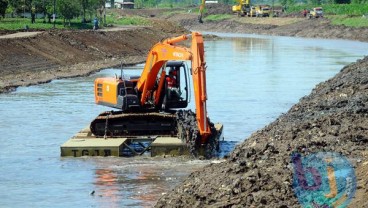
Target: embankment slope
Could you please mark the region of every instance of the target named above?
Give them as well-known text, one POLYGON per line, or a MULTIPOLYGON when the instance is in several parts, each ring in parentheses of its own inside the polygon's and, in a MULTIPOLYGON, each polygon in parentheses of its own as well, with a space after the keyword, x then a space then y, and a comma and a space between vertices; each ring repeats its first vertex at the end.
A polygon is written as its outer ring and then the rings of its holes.
POLYGON ((188 33, 187 31, 168 22, 164 21, 155 20, 152 27, 132 27, 111 31, 62 31, 60 30, 43 32, 35 36, 31 37, 0 39, 0 81, 0 93, 13 90, 18 86, 25 86, 47 82, 53 79, 86 75, 99 69, 118 65, 121 61, 125 64, 133 64, 145 61, 147 53, 153 44, 165 38, 178 34, 188 33))
POLYGON ((365 58, 345 67, 333 78, 316 86, 310 95, 304 97, 286 113, 264 128, 254 133, 231 153, 224 163, 207 165, 203 170, 192 173, 184 182, 159 200, 156 207, 285 207, 300 207, 292 189, 293 166, 291 160, 291 154, 296 151, 303 155, 319 152, 336 152, 346 156, 355 168, 358 183, 355 196, 350 207, 368 207, 368 203, 365 197, 368 191, 367 181, 368 161, 368 57, 365 58))

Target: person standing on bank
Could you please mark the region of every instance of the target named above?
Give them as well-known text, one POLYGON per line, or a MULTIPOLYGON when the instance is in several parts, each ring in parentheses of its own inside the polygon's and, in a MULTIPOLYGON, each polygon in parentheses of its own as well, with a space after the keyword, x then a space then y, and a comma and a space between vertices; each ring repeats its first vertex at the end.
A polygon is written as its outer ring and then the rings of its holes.
POLYGON ((96 16, 93 21, 93 30, 97 30, 98 28, 98 20, 96 16))

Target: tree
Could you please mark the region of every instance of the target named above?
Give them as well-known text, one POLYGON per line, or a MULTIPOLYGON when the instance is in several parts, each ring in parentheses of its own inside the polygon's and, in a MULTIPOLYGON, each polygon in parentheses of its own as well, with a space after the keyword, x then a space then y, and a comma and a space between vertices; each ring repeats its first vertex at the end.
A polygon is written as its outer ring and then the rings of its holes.
POLYGON ((49 7, 53 7, 53 0, 32 0, 32 5, 35 7, 36 13, 41 13, 45 16, 44 17, 43 23, 46 23, 46 17, 48 14, 51 15, 52 11, 51 13, 48 13, 48 9, 49 7))
POLYGON ((79 15, 81 10, 80 5, 77 1, 73 0, 58 0, 58 9, 61 15, 63 16, 64 20, 64 27, 66 23, 66 19, 68 22, 70 27, 71 23, 70 20, 79 15))
POLYGON ((280 0, 280 3, 284 8, 287 4, 287 0, 280 0))
POLYGON ((295 0, 287 0, 288 6, 296 5, 295 4, 295 0))
POLYGON ((320 5, 322 0, 308 0, 308 3, 314 5, 320 5))
POLYGON ((281 5, 285 8, 283 9, 285 9, 289 6, 295 5, 295 0, 280 0, 281 5))
POLYGON ((335 3, 338 4, 349 4, 352 2, 349 0, 335 0, 335 3))
POLYGON ((88 7, 88 0, 81 0, 81 4, 83 13, 83 18, 82 22, 85 23, 86 21, 86 11, 88 7))
POLYGON ((6 0, 0 0, 0 17, 1 15, 4 19, 5 17, 5 12, 8 6, 8 1, 6 0))

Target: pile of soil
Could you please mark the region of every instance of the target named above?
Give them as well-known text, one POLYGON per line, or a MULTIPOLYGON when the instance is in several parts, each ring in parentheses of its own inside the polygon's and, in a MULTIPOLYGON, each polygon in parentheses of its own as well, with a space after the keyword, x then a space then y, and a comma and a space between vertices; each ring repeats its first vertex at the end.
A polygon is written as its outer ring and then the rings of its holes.
POLYGON ((169 22, 165 21, 154 20, 153 27, 136 27, 120 28, 120 30, 106 31, 102 30, 98 31, 85 30, 81 31, 67 31, 63 30, 49 31, 44 32, 33 37, 20 38, 0 39, 0 47, 7 50, 0 50, 0 93, 13 90, 18 86, 25 86, 48 82, 54 79, 86 75, 104 68, 118 65, 122 60, 124 64, 134 64, 144 62, 147 54, 152 45, 161 40, 168 37, 179 34, 187 33, 186 30, 169 22))
POLYGON ((219 4, 206 4, 206 10, 205 15, 209 15, 224 14, 233 14, 232 9, 232 5, 223 4, 217 3, 219 4))
POLYGON ((355 168, 357 180, 357 192, 350 207, 368 207, 368 202, 365 198, 368 192, 368 180, 366 180, 368 168, 368 57, 365 58, 343 68, 341 72, 331 79, 316 86, 310 95, 304 97, 286 113, 264 128, 254 133, 244 142, 235 149, 224 162, 207 166, 202 170, 193 173, 180 185, 159 200, 156 207, 253 207, 300 207, 292 189, 292 179, 293 169, 291 158, 292 152, 298 152, 303 156, 319 152, 337 152, 347 157, 355 168))
POLYGON ((115 12, 119 13, 124 19, 124 16, 140 16, 146 18, 154 18, 163 16, 168 13, 174 13, 179 11, 183 9, 179 8, 170 8, 172 9, 165 8, 149 9, 145 9, 141 8, 143 9, 115 9, 115 12))

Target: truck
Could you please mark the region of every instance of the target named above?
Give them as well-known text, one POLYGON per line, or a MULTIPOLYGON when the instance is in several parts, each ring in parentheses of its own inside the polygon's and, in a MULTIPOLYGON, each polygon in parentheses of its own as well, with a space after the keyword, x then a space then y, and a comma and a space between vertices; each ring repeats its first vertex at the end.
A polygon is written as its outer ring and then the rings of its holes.
POLYGON ((270 15, 270 10, 271 10, 269 5, 259 5, 255 7, 256 17, 269 17, 270 15))
POLYGON ((322 7, 316 7, 312 9, 311 9, 307 15, 307 18, 311 19, 312 18, 318 18, 323 17, 323 11, 322 7))

